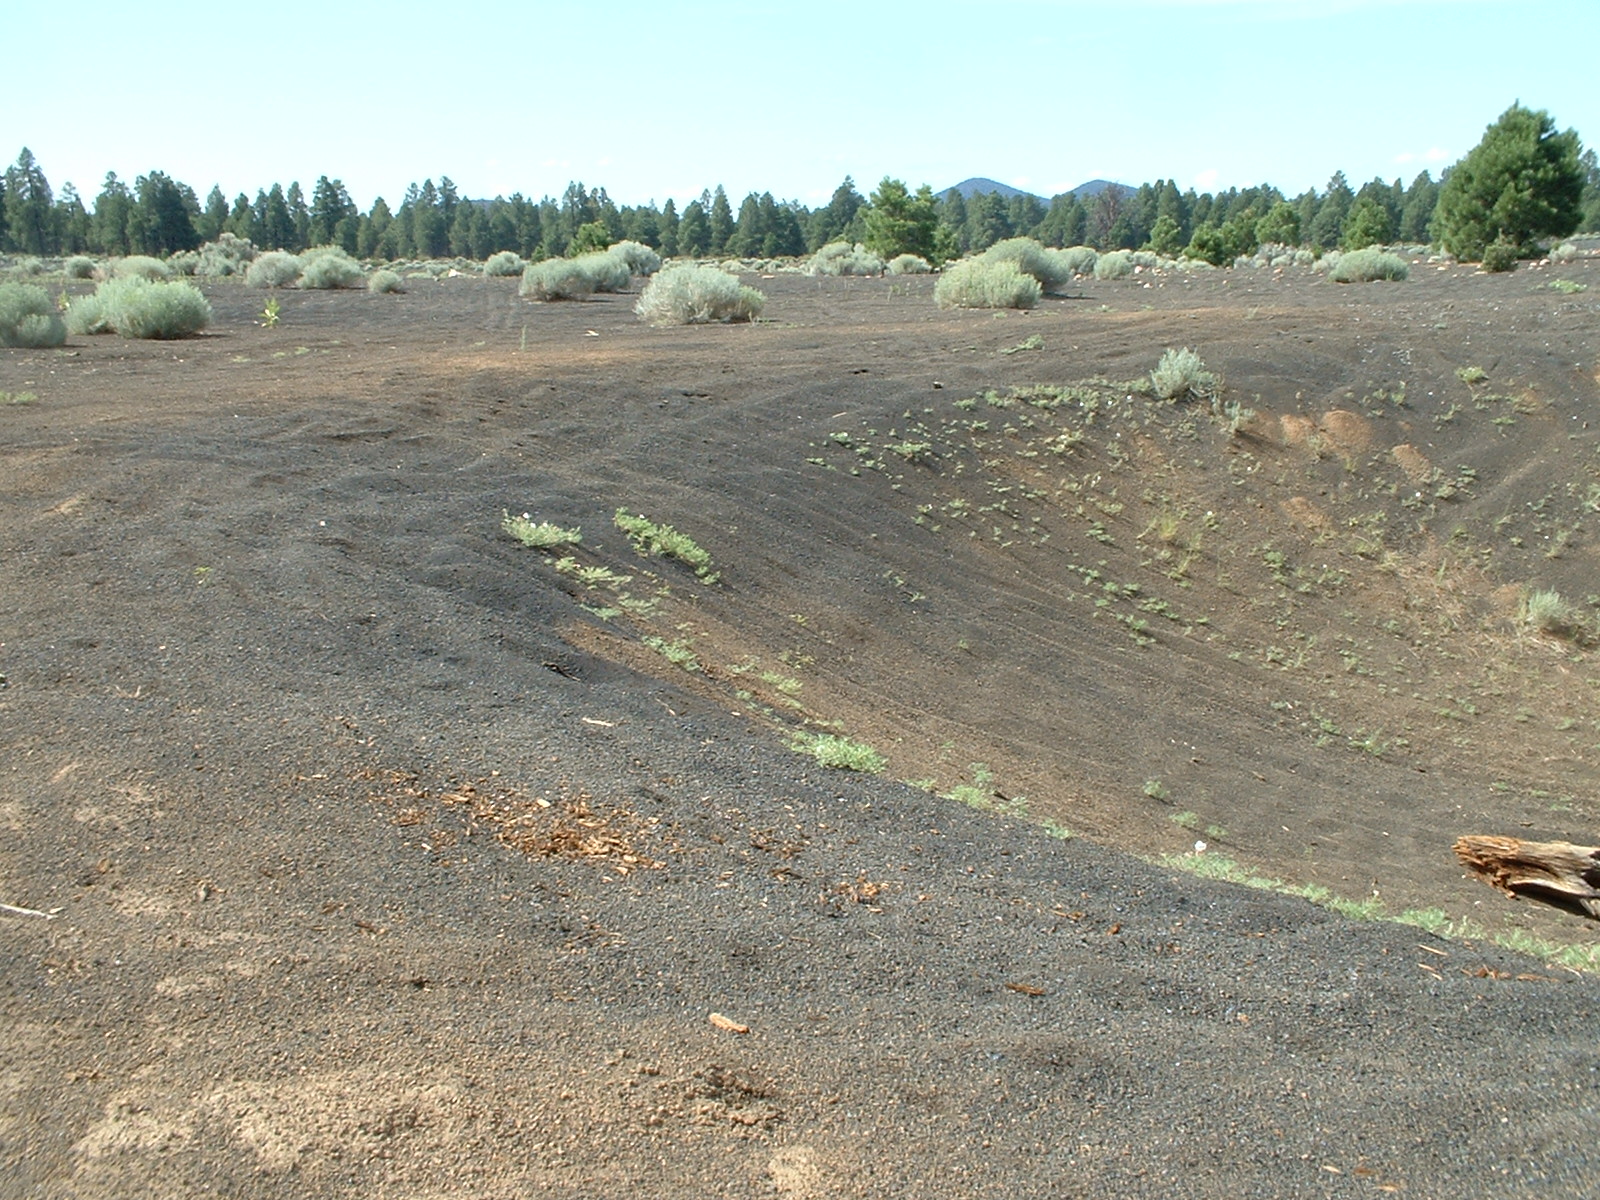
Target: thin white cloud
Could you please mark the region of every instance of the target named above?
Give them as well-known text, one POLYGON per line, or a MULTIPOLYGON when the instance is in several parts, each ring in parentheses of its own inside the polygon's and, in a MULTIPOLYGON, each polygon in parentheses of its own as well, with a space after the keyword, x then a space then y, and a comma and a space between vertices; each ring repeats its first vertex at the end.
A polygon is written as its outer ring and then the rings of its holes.
POLYGON ((1215 168, 1209 168, 1196 173, 1193 182, 1197 191, 1209 191, 1215 186, 1220 176, 1220 171, 1215 168))

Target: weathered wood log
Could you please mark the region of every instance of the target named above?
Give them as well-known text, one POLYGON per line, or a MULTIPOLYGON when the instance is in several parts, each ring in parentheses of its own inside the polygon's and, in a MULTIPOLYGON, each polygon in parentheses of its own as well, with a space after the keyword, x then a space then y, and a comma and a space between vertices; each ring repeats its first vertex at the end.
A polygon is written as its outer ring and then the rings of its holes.
POLYGON ((1484 876, 1489 884, 1509 894, 1530 893, 1543 899, 1575 905, 1595 918, 1600 918, 1600 848, 1580 846, 1564 842, 1533 842, 1507 837, 1485 836, 1463 836, 1454 843, 1454 852, 1465 865, 1484 876))

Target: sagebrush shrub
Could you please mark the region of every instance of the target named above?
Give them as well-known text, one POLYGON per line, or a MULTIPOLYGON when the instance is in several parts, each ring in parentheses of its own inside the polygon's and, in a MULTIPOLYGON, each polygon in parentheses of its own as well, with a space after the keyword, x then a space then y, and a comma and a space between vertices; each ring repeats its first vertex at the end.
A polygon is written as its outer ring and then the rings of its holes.
POLYGON ((138 255, 121 258, 114 261, 111 266, 112 274, 114 278, 137 277, 153 280, 164 280, 170 278, 171 272, 166 264, 154 257, 138 255))
POLYGON ((835 241, 820 248, 807 263, 804 273, 815 276, 856 276, 881 274, 885 269, 885 263, 878 255, 867 250, 861 245, 835 241))
POLYGON ((1044 291, 1051 291, 1074 278, 1075 268, 1063 252, 1045 249, 1035 238, 1018 237, 1001 241, 988 248, 981 256, 983 262, 1011 262, 1023 273, 1036 279, 1044 291))
POLYGON ((296 255, 282 250, 274 250, 261 255, 251 262, 245 273, 246 286, 261 288, 276 288, 290 286, 299 278, 302 268, 301 259, 296 255))
POLYGON ((215 241, 206 243, 200 249, 195 274, 207 277, 228 277, 242 272, 256 258, 257 250, 253 243, 224 230, 215 241))
POLYGON ((1186 347, 1181 349, 1168 349, 1151 372, 1151 382, 1156 395, 1164 400, 1179 400, 1187 397, 1206 398, 1215 396, 1215 376, 1205 369, 1203 361, 1195 351, 1186 347))
POLYGON ((1555 263, 1565 264, 1574 261, 1578 255, 1578 251, 1576 245, 1570 241, 1562 243, 1550 250, 1549 257, 1555 263))
POLYGON ((369 291, 376 294, 383 294, 400 293, 404 291, 403 279, 397 272, 387 269, 381 269, 374 272, 368 280, 367 286, 369 291))
POLYGON ((1409 265, 1397 255, 1374 247, 1369 247, 1340 254, 1328 269, 1328 278, 1335 282, 1405 281, 1409 276, 1409 265))
POLYGON ((662 261, 660 256, 656 251, 638 241, 624 240, 611 245, 607 253, 618 257, 627 265, 631 274, 639 276, 649 276, 654 274, 660 269, 662 261))
POLYGON ((17 283, 0 284, 0 347, 19 348, 47 348, 61 345, 66 340, 67 328, 45 290, 37 285, 17 283))
POLYGON ((484 262, 483 271, 484 277, 508 277, 521 274, 527 264, 515 251, 505 250, 493 254, 484 262))
POLYGON ((65 261, 63 269, 66 277, 76 279, 89 279, 93 277, 97 266, 93 259, 83 255, 75 255, 70 257, 65 261))
POLYGON ((1097 251, 1090 247, 1080 245, 1067 248, 1058 252, 1064 265, 1078 275, 1088 275, 1092 273, 1099 256, 1097 251))
POLYGON ((757 289, 740 284, 737 278, 717 268, 684 264, 668 267, 653 276, 645 286, 635 307, 636 313, 650 324, 660 326, 720 322, 750 321, 760 316, 766 297, 757 289))
POLYGON ((1578 641, 1588 640, 1591 630, 1583 611, 1554 590, 1534 590, 1524 597, 1521 616, 1523 623, 1528 627, 1555 637, 1578 641))
POLYGON ((964 260, 947 269, 935 285, 934 296, 938 308, 1032 308, 1039 300, 1042 290, 1038 280, 1020 270, 1013 262, 980 259, 964 260))
POLYGON ((301 273, 297 286, 302 289, 321 290, 361 287, 366 284, 366 271, 340 247, 318 247, 306 251, 300 256, 301 273))
POLYGON ((591 295, 597 290, 594 272, 580 259, 557 258, 527 265, 524 270, 519 290, 520 295, 538 300, 569 300, 591 295))
POLYGON ((1098 280, 1113 280, 1127 277, 1133 273, 1134 267, 1131 252, 1124 250, 1116 250, 1098 256, 1093 268, 1094 277, 1098 280))
POLYGON ((153 281, 135 276, 108 280, 98 288, 96 294, 103 308, 103 319, 107 326, 124 338, 167 340, 189 336, 209 326, 213 311, 204 296, 192 285, 181 281, 153 281))
POLYGON ((191 277, 196 274, 200 259, 199 254, 194 251, 184 251, 169 256, 165 262, 170 274, 182 277, 191 277))
POLYGON ((915 254, 905 253, 897 256, 890 260, 887 265, 887 273, 893 275, 918 274, 925 274, 931 272, 932 266, 927 260, 915 254))
POLYGON ((610 293, 624 291, 630 285, 633 273, 626 258, 609 250, 580 256, 575 261, 591 274, 594 280, 594 291, 610 293))
POLYGON ((72 300, 65 314, 65 323, 69 332, 79 335, 101 334, 111 332, 105 313, 105 307, 97 291, 96 293, 80 296, 72 300))

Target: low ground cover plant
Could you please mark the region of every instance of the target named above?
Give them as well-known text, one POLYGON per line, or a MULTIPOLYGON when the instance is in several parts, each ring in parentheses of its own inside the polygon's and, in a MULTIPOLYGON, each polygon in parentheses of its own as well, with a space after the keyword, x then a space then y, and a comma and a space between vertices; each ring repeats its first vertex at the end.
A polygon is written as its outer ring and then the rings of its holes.
POLYGON ((404 292, 404 282, 402 278, 397 272, 387 269, 379 269, 370 276, 367 282, 368 291, 377 294, 387 294, 404 292))
POLYGON ((63 268, 64 273, 68 278, 77 279, 92 279, 96 270, 96 263, 92 258, 82 255, 75 255, 66 259, 63 268))
POLYGON ((1038 280, 1020 270, 1014 262, 979 259, 964 260, 947 269, 936 284, 934 293, 936 305, 941 309, 960 308, 998 309, 1003 308, 1028 309, 1034 307, 1043 292, 1038 280))
POLYGON ((646 284, 635 307, 636 313, 648 323, 659 326, 723 322, 751 321, 760 315, 765 303, 765 294, 717 268, 685 264, 669 267, 657 274, 646 284))
POLYGON ((530 513, 517 514, 503 513, 502 529, 525 546, 536 549, 545 550, 557 549, 581 543, 581 530, 577 528, 565 528, 548 521, 535 521, 530 513))
POLYGON ((925 259, 915 254, 905 253, 892 258, 887 265, 887 273, 891 275, 920 274, 931 273, 932 265, 925 259))
POLYGON ((800 730, 795 736, 791 746, 798 752, 808 754, 824 767, 855 771, 868 774, 881 774, 887 766, 887 759, 871 746, 839 735, 800 730))
POLYGON ((172 270, 158 258, 141 255, 136 255, 115 260, 111 265, 112 276, 117 278, 130 277, 140 277, 152 280, 164 280, 170 278, 172 270))
POLYGON ((1409 276, 1409 265, 1398 255, 1373 247, 1340 254, 1328 269, 1328 278, 1335 282, 1405 281, 1409 276))
POLYGON ((712 571, 710 553, 669 524, 658 524, 643 515, 634 515, 619 507, 614 514, 614 524, 627 536, 637 552, 642 555, 673 558, 692 568, 697 576, 707 583, 715 583, 719 576, 712 571))

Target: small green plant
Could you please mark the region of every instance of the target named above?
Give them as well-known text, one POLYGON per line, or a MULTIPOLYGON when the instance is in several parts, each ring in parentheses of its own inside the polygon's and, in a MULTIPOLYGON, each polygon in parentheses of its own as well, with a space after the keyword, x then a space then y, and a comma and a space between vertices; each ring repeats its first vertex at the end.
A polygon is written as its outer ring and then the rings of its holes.
POLYGON ((1159 801, 1165 801, 1168 797, 1168 790, 1159 778, 1151 778, 1146 780, 1143 786, 1142 793, 1145 797, 1159 801))
POLYGON ((810 755, 823 767, 847 770, 868 774, 881 774, 887 766, 887 759, 871 746, 838 735, 801 731, 796 733, 791 745, 792 750, 810 755))
POLYGON ((266 303, 261 314, 261 322, 265 328, 275 328, 279 323, 281 308, 279 298, 273 295, 266 303))
POLYGON ((32 392, 18 392, 0 391, 0 405, 20 406, 33 404, 37 399, 37 395, 32 392))
POLYGON ((1043 291, 1037 279, 1022 272, 1014 262, 970 259, 958 263, 946 270, 934 287, 935 304, 942 309, 960 308, 993 309, 1011 308, 1028 309, 1036 305, 1043 291))
POLYGON ((644 286, 634 310, 642 320, 656 326, 716 323, 748 322, 758 318, 765 304, 765 295, 755 288, 740 284, 739 280, 717 268, 685 264, 669 267, 657 274, 644 286))
POLYGON ((1156 396, 1165 400, 1176 401, 1188 398, 1214 398, 1216 394, 1216 380, 1195 351, 1186 347, 1181 349, 1168 349, 1149 376, 1156 396))
POLYGON ((577 528, 564 528, 547 521, 534 521, 529 513, 518 515, 503 513, 502 529, 525 546, 541 550, 551 550, 579 544, 581 540, 581 530, 577 528))
POLYGON ((701 665, 693 650, 692 644, 683 638, 669 642, 657 636, 646 636, 642 640, 645 645, 655 650, 675 666, 692 673, 701 671, 701 665))
POLYGON ((1584 641, 1589 635, 1590 631, 1587 619, 1581 609, 1564 598, 1558 591, 1540 589, 1529 592, 1524 598, 1521 611, 1521 622, 1527 628, 1554 637, 1572 641, 1584 641))
POLYGON ((1564 295, 1571 295, 1587 291, 1587 285, 1571 280, 1560 278, 1549 282, 1548 287, 1564 295))
POLYGON ((986 810, 994 808, 994 794, 993 790, 994 774, 987 764, 980 762, 970 764, 972 782, 956 785, 944 797, 977 809, 986 810))
POLYGON ((1513 271, 1518 266, 1519 252, 1517 244, 1512 240, 1501 237, 1485 246, 1482 255, 1482 267, 1485 272, 1494 273, 1505 273, 1513 271))
POLYGON ((1405 260, 1394 254, 1371 247, 1342 254, 1328 271, 1328 278, 1332 281, 1342 283, 1382 281, 1403 281, 1409 278, 1409 266, 1405 260))
POLYGON ((1011 355, 1021 352, 1042 349, 1044 345, 1044 341, 1042 337, 1036 334, 1013 346, 1002 349, 998 352, 1002 355, 1011 355))
POLYGON ((49 348, 64 344, 68 331, 67 326, 43 287, 31 284, 0 283, 0 347, 17 348, 49 348))
POLYGON ((527 264, 515 251, 505 250, 491 255, 484 263, 483 270, 484 277, 508 277, 522 274, 527 264))
POLYGON ((395 271, 388 269, 379 269, 370 276, 367 282, 368 291, 374 294, 396 294, 404 292, 404 282, 402 277, 395 271))
POLYGON ((1199 828, 1199 815, 1192 811, 1186 810, 1171 815, 1170 820, 1179 827, 1189 830, 1195 830, 1199 828))
POLYGON ((692 568, 697 576, 707 583, 716 583, 718 575, 711 571, 711 555, 691 539, 670 525, 658 524, 641 515, 635 516, 620 508, 614 514, 614 523, 627 537, 640 555, 673 558, 692 568))

